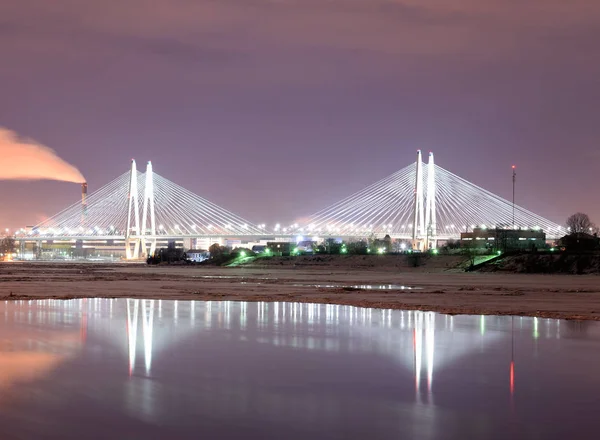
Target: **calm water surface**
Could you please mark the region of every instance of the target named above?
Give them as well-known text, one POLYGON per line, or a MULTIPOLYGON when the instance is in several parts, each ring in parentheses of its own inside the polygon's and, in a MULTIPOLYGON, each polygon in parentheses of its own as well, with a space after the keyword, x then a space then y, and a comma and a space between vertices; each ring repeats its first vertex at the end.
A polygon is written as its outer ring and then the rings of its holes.
POLYGON ((576 322, 516 317, 450 316, 424 312, 378 310, 330 305, 106 299, 1 302, 0 307, 0 440, 9 439, 370 439, 594 439, 600 430, 600 324, 592 322, 576 322))

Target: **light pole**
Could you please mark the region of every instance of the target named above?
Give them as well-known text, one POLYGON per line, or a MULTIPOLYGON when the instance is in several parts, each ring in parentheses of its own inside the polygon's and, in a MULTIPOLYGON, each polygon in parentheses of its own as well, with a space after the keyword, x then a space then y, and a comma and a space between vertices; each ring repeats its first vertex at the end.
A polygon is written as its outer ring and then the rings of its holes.
POLYGON ((512 221, 513 231, 515 228, 515 193, 516 173, 516 167, 514 164, 512 167, 513 174, 512 175, 512 221))

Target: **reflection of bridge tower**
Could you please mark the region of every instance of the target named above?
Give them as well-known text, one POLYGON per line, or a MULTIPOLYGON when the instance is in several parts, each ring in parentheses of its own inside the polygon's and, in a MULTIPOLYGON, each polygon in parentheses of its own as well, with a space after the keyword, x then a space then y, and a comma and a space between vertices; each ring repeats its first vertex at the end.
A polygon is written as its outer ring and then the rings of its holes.
POLYGON ((435 314, 432 312, 424 312, 416 311, 414 314, 414 326, 413 333, 414 355, 415 383, 416 390, 419 391, 421 379, 421 375, 424 354, 426 356, 427 384, 429 392, 431 390, 433 379, 434 351, 435 343, 435 314))
POLYGON ((153 338, 154 304, 156 300, 141 300, 127 299, 127 332, 128 340, 127 342, 129 354, 129 372, 131 376, 134 373, 137 344, 137 332, 140 300, 142 308, 142 324, 143 334, 144 356, 145 366, 147 375, 150 372, 152 360, 153 338))

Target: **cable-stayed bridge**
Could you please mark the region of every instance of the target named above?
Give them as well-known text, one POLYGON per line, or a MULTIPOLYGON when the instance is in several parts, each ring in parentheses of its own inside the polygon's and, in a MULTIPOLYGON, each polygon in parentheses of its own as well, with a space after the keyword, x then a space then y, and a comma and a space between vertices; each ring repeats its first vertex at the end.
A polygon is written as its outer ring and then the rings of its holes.
POLYGON ((358 238, 389 235, 393 238, 412 241, 413 249, 435 247, 438 241, 460 237, 460 232, 477 227, 515 229, 543 229, 550 239, 563 235, 565 230, 561 226, 510 202, 436 165, 431 152, 427 164, 423 163, 419 150, 416 162, 325 209, 313 214, 306 223, 274 228, 254 224, 155 173, 149 161, 145 173, 137 170, 136 162, 132 161, 131 170, 87 196, 85 183, 82 199, 28 231, 22 230, 16 238, 38 240, 124 240, 128 258, 136 258, 154 252, 158 240, 189 238, 293 239, 299 236, 358 238))
POLYGON ((433 153, 429 154, 428 164, 423 164, 420 150, 416 162, 402 169, 310 217, 307 227, 308 234, 336 236, 378 235, 385 234, 395 237, 412 240, 414 249, 424 244, 428 247, 432 242, 460 237, 460 233, 475 228, 527 229, 544 230, 549 238, 565 235, 561 226, 490 192, 454 174, 435 164, 433 153))

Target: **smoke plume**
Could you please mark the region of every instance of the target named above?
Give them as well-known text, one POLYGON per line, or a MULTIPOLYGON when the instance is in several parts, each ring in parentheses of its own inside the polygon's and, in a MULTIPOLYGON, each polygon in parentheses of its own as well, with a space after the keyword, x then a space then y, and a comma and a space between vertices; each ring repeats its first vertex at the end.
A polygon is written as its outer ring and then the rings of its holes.
POLYGON ((86 180, 77 168, 58 157, 54 150, 29 139, 20 138, 17 134, 7 129, 0 127, 0 179, 7 180, 38 180, 42 179, 81 183, 86 180))

